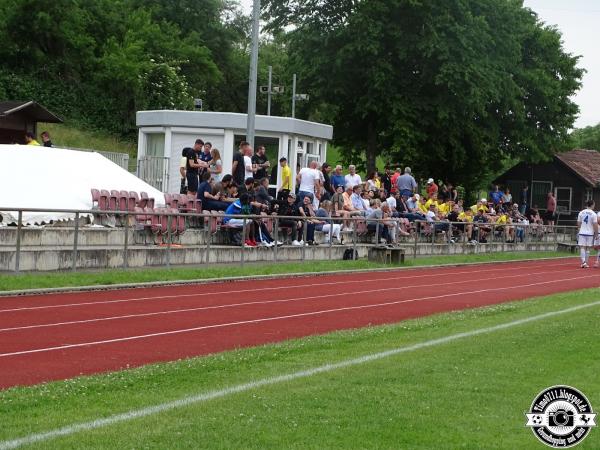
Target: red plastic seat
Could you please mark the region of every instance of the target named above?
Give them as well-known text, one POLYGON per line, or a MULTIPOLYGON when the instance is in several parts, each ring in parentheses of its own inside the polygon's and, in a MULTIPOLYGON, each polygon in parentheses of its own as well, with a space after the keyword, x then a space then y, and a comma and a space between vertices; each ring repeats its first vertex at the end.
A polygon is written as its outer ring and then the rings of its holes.
POLYGON ((108 190, 102 189, 100 192, 100 210, 106 211, 110 210, 110 201, 111 195, 108 190))
POLYGON ((92 200, 92 209, 94 206, 98 208, 100 207, 100 191, 97 189, 92 188, 91 190, 92 200))
POLYGON ((143 200, 144 204, 139 206, 149 206, 150 208, 154 208, 155 200, 154 198, 150 198, 146 192, 143 191, 139 193, 141 198, 140 202, 140 204, 143 200))
POLYGON ((124 211, 130 210, 129 209, 129 195, 128 191, 122 190, 119 193, 118 200, 119 210, 124 211))
POLYGON ((111 190, 110 192, 109 201, 109 209, 112 211, 117 211, 119 208, 119 191, 115 190, 111 190))

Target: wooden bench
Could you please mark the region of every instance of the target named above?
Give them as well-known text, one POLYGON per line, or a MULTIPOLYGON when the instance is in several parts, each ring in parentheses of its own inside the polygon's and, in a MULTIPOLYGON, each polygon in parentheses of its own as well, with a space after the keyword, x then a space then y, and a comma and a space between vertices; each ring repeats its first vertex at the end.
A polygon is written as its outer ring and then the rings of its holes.
POLYGON ((405 250, 400 248, 396 248, 383 246, 376 246, 370 248, 368 252, 368 260, 385 264, 399 264, 404 263, 405 257, 405 250))
POLYGON ((577 253, 578 249, 578 245, 574 243, 570 243, 558 242, 557 245, 557 250, 560 251, 565 251, 571 253, 577 253))

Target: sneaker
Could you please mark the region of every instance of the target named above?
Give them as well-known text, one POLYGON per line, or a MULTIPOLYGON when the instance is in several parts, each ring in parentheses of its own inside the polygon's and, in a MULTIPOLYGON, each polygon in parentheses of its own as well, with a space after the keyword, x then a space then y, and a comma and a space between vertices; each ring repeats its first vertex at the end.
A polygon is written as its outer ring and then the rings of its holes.
POLYGON ((590 267, 588 265, 587 263, 583 263, 582 265, 581 263, 581 268, 585 269, 590 267))
POLYGON ((600 268, 600 261, 596 261, 596 263, 592 266, 595 268, 600 268))
POLYGON ((258 246, 257 242, 253 239, 251 240, 250 241, 254 247, 258 246))
POLYGON ((254 243, 250 240, 246 240, 244 243, 245 246, 248 247, 256 247, 256 243, 254 243))
POLYGON ((284 243, 280 241, 277 241, 275 244, 275 245, 280 246, 284 245, 284 243))
POLYGON ((293 246, 301 246, 304 244, 300 242, 301 241, 295 240, 292 243, 293 246))

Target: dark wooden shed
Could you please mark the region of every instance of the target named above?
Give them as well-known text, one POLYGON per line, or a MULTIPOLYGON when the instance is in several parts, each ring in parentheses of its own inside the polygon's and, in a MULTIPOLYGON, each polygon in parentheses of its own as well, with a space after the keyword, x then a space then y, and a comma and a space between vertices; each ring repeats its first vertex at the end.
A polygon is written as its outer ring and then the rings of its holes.
POLYGON ((63 123, 62 119, 34 101, 22 102, 24 101, 0 101, 0 144, 11 144, 16 143, 21 144, 25 144, 24 134, 29 131, 33 133, 37 136, 37 122, 56 123, 63 123))
POLYGON ((508 186, 515 201, 519 200, 520 193, 525 185, 529 186, 529 205, 538 206, 543 212, 546 208, 546 200, 548 192, 554 192, 557 202, 557 208, 562 216, 573 216, 581 210, 587 200, 592 199, 600 206, 600 153, 594 150, 576 149, 568 152, 555 154, 551 161, 535 164, 519 163, 496 179, 494 183, 503 187, 508 186))

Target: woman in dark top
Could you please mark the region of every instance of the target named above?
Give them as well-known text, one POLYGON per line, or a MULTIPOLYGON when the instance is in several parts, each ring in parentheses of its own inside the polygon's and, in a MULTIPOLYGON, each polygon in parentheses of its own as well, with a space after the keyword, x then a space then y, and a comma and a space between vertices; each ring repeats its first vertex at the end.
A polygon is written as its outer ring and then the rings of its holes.
POLYGON ((316 225, 321 222, 317 218, 310 197, 304 197, 302 206, 299 209, 300 215, 309 219, 305 221, 306 231, 306 240, 309 245, 317 245, 314 241, 314 234, 316 225))

